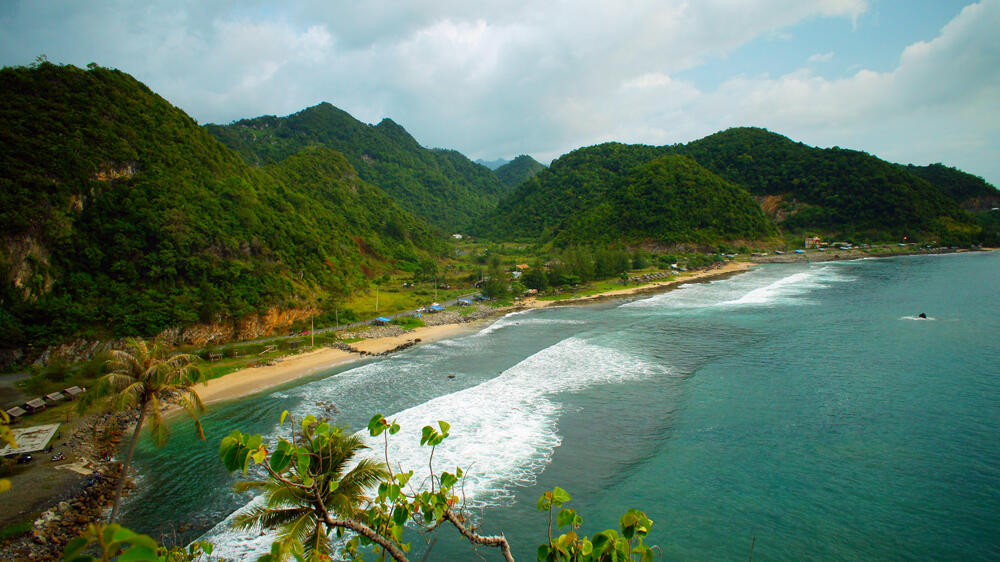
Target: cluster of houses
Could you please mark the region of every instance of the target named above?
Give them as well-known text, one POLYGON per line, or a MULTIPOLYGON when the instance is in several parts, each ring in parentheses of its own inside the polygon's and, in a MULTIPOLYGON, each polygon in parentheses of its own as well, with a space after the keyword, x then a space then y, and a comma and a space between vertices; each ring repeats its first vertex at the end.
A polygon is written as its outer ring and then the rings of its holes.
POLYGON ((633 283, 637 283, 655 280, 669 277, 669 274, 665 272, 656 272, 640 275, 632 276, 628 278, 628 282, 633 283))
POLYGON ((62 390, 48 394, 43 397, 35 398, 19 406, 15 406, 6 410, 6 413, 9 417, 12 423, 15 423, 25 416, 39 412, 45 409, 48 405, 52 405, 65 400, 73 400, 84 393, 85 389, 78 386, 73 386, 62 390))

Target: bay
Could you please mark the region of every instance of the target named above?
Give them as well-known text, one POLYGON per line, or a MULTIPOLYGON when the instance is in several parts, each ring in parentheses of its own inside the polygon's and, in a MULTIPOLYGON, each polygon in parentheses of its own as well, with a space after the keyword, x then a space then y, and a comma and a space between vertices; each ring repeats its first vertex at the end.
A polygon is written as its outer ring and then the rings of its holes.
MULTIPOLYGON (((204 418, 209 441, 197 442, 189 423, 178 420, 170 443, 162 450, 143 445, 136 460, 141 485, 124 507, 124 524, 155 536, 188 540, 203 535, 217 544, 217 553, 235 559, 266 550, 271 538, 230 532, 225 519, 251 499, 231 492, 232 478, 217 459, 218 440, 234 429, 276 437, 280 411, 331 417, 335 423, 361 428, 375 411, 398 419, 405 429, 393 438, 389 455, 405 468, 424 469, 428 450, 418 447, 420 426, 442 419, 452 424, 452 435, 435 454, 435 466, 448 470, 459 464, 470 471, 465 492, 486 532, 505 532, 520 559, 533 559, 536 546, 544 541, 546 518, 534 508, 540 492, 557 485, 569 491, 589 533, 614 526, 626 508, 642 508, 655 522, 650 542, 659 545, 666 559, 746 559, 752 550, 755 560, 850 559, 1000 559, 1000 366, 1000 253, 972 253, 856 261, 770 265, 724 280, 689 285, 653 297, 518 313, 500 319, 478 333, 412 349, 389 358, 335 369, 271 392, 215 408, 204 418)), ((430 560, 476 559, 468 546, 439 531, 430 560)))

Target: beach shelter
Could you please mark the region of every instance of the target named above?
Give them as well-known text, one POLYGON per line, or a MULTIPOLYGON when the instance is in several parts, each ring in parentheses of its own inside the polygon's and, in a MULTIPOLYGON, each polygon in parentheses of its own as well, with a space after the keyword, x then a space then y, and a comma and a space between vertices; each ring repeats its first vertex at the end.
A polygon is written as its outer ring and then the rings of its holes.
POLYGON ((43 399, 39 398, 36 398, 29 401, 24 405, 24 409, 29 413, 35 413, 45 409, 46 405, 43 399))
POLYGON ((468 306, 472 304, 471 300, 465 299, 460 299, 457 301, 460 306, 468 306))
POLYGON ((375 319, 374 322, 375 323, 379 325, 383 325, 387 324, 391 322, 391 319, 387 317, 382 316, 375 319))
POLYGON ((62 390, 68 398, 72 400, 76 398, 84 393, 84 389, 78 386, 73 386, 62 390))
POLYGON ((431 305, 433 306, 428 307, 428 311, 434 313, 440 312, 444 310, 444 308, 440 306, 435 305, 431 305))
POLYGON ((56 402, 64 400, 66 398, 62 393, 57 391, 49 394, 45 395, 45 399, 49 400, 51 402, 56 402))
POLYGON ((13 407, 6 410, 7 415, 9 416, 11 420, 16 420, 23 416, 27 413, 25 410, 18 406, 13 407))

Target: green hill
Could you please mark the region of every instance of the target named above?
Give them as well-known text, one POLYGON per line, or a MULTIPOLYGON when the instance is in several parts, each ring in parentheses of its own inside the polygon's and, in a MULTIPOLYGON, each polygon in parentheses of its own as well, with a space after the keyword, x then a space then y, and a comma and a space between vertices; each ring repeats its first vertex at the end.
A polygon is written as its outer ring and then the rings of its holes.
POLYGON ((548 169, 543 170, 519 186, 508 196, 501 200, 495 211, 483 217, 471 230, 476 234, 502 240, 551 240, 565 228, 569 219, 584 213, 597 203, 617 180, 633 168, 665 154, 666 148, 638 145, 627 145, 619 143, 607 143, 575 150, 552 162, 548 169))
POLYGON ((743 189, 725 181, 686 156, 668 155, 636 167, 613 184, 596 205, 567 221, 567 226, 557 237, 557 242, 572 243, 651 243, 659 245, 690 243, 709 245, 732 240, 758 240, 774 236, 777 232, 754 199, 743 189))
POLYGON ((676 152, 691 156, 704 166, 729 181, 743 186, 755 195, 760 196, 783 229, 795 231, 802 230, 834 233, 840 236, 889 240, 904 236, 943 234, 971 223, 972 219, 956 203, 929 182, 909 172, 903 167, 886 162, 863 152, 838 148, 822 149, 811 147, 763 129, 736 127, 675 148, 676 152))
POLYGON ((907 171, 928 181, 943 193, 964 208, 971 211, 987 211, 1000 206, 1000 191, 980 177, 962 171, 955 168, 936 163, 925 166, 906 165, 907 171))
POLYGON ((167 327, 202 322, 224 322, 271 309, 301 307, 368 283, 364 275, 443 251, 443 245, 423 222, 401 209, 380 189, 364 182, 343 156, 326 149, 311 149, 259 170, 252 168, 182 112, 125 73, 93 66, 88 70, 45 63, 32 67, 0 69, 0 207, 0 339, 6 348, 51 343, 72 335, 152 335, 167 327))
POLYGON ((472 218, 493 207, 507 190, 488 168, 474 163, 456 151, 428 149, 421 146, 405 129, 389 119, 384 119, 376 126, 365 124, 326 102, 285 117, 266 116, 238 121, 228 125, 207 125, 206 130, 242 156, 249 164, 264 165, 279 162, 307 146, 320 145, 342 152, 358 172, 361 178, 382 188, 408 210, 445 230, 458 229, 469 223, 472 218))
POLYGON ((525 155, 520 155, 513 160, 505 164, 494 170, 494 172, 501 183, 511 189, 515 188, 529 179, 546 167, 529 156, 525 155))

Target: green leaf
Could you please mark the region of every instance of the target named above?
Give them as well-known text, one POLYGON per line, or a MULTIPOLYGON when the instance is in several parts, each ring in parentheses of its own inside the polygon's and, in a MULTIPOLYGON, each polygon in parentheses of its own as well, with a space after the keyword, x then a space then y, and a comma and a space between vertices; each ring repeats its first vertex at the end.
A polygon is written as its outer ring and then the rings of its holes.
POLYGON ((406 522, 409 516, 408 510, 403 507, 398 505, 394 508, 392 517, 396 525, 403 526, 406 522))
POLYGON ((289 410, 284 410, 281 414, 280 416, 279 425, 283 425, 289 414, 289 410))
POLYGON ((278 449, 271 455, 270 462, 270 467, 274 472, 279 473, 283 472, 290 465, 292 458, 288 451, 288 447, 283 447, 279 444, 278 449))
POLYGON ((156 548, 150 548, 146 545, 141 545, 137 544, 126 550, 117 558, 117 562, 156 562, 158 559, 156 548))
POLYGON ((551 548, 547 545, 543 544, 538 547, 537 552, 537 560, 540 562, 544 562, 548 560, 551 552, 551 548))
POLYGON ((441 429, 442 434, 447 435, 450 429, 450 424, 444 421, 440 420, 438 421, 439 425, 441 429))
POLYGON ((316 435, 328 435, 330 431, 330 426, 327 422, 323 422, 318 425, 315 431, 316 435))
POLYGON ((553 490, 553 503, 558 506, 562 504, 571 500, 570 494, 561 488, 557 486, 553 490))
POLYGON ((426 426, 422 428, 422 431, 420 445, 422 446, 429 442, 432 436, 432 435, 436 433, 431 426, 426 426))
POLYGON ((558 527, 563 527, 568 525, 572 525, 575 521, 576 514, 575 510, 567 508, 563 508, 558 514, 556 520, 558 527))
POLYGON ((340 486, 340 482, 335 480, 331 480, 329 483, 329 492, 335 492, 339 487, 340 486))
POLYGON ((551 505, 551 492, 544 492, 540 497, 537 503, 537 508, 539 512, 543 512, 548 510, 551 505))
POLYGON ((397 433, 400 429, 400 425, 399 424, 394 422, 391 426, 389 430, 390 434, 393 435, 397 433))

